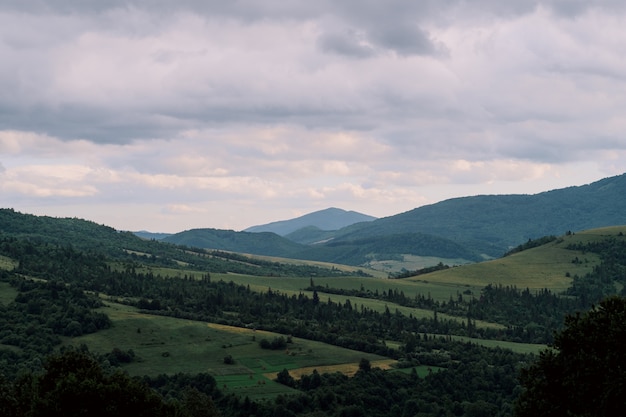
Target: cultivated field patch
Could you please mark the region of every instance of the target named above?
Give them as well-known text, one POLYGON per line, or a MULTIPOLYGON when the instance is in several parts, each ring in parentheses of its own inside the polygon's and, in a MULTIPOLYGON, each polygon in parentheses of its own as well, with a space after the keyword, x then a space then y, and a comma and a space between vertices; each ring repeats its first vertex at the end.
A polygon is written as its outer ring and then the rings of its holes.
MULTIPOLYGON (((350 376, 354 376, 359 369, 359 362, 354 362, 352 363, 348 363, 336 365, 306 367, 289 370, 290 375, 295 379, 299 379, 304 375, 310 375, 315 369, 319 374, 328 373, 334 373, 338 372, 350 376)), ((373 368, 379 368, 385 370, 391 369, 398 361, 391 359, 383 359, 371 362, 370 363, 373 368)), ((269 378, 276 378, 276 373, 268 373, 264 375, 269 378)))

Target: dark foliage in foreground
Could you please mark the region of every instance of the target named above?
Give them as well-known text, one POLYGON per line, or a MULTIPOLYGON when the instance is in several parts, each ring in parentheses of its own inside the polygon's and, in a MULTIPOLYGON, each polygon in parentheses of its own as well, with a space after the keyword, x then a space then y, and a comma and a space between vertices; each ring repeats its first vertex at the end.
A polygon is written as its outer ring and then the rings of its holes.
POLYGON ((623 349, 626 338, 626 298, 612 297, 603 301, 587 313, 568 316, 565 321, 565 328, 555 338, 553 349, 543 352, 538 361, 521 373, 521 379, 524 389, 517 402, 516 409, 516 417, 566 416, 613 416, 622 415, 626 406, 626 375, 623 371, 626 367, 626 358, 623 349))

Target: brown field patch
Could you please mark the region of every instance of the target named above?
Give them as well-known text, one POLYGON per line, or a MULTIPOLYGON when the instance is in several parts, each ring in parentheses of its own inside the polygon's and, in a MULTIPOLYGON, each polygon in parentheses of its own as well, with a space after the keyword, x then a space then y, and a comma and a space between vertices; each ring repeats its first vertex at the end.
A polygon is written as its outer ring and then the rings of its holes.
MULTIPOLYGON (((314 366, 298 368, 289 370, 289 374, 295 379, 299 379, 304 375, 310 375, 315 369, 319 374, 328 373, 332 373, 339 372, 349 377, 354 376, 359 369, 359 363, 357 362, 343 364, 319 366, 314 366)), ((391 369, 392 367, 398 361, 391 359, 382 359, 384 360, 371 361, 372 368, 379 368, 383 370, 391 369)), ((277 376, 277 372, 272 372, 263 374, 265 377, 271 380, 275 379, 277 376)))
POLYGON ((249 328, 238 327, 213 323, 207 323, 208 327, 213 329, 222 331, 227 332, 240 334, 259 335, 265 335, 272 336, 277 334, 268 331, 251 329, 249 328))

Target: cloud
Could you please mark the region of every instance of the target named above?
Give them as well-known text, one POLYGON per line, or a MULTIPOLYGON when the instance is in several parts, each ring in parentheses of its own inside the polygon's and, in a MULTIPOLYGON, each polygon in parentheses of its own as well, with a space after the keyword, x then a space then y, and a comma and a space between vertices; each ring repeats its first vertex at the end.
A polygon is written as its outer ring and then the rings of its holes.
POLYGON ((2 202, 44 210, 75 210, 70 215, 127 213, 131 222, 152 219, 155 225, 211 221, 243 227, 293 214, 333 205, 384 216, 451 196, 516 189, 526 192, 582 182, 626 171, 626 122, 622 114, 626 104, 626 63, 623 59, 625 5, 617 1, 419 1, 240 1, 234 2, 183 0, 178 2, 104 1, 93 3, 74 0, 47 1, 5 1, 0 4, 0 137, 2 202))
POLYGON ((364 34, 352 29, 340 30, 328 31, 320 35, 318 42, 321 49, 326 52, 330 52, 351 57, 364 58, 372 56, 376 53, 374 46, 367 40, 364 34))

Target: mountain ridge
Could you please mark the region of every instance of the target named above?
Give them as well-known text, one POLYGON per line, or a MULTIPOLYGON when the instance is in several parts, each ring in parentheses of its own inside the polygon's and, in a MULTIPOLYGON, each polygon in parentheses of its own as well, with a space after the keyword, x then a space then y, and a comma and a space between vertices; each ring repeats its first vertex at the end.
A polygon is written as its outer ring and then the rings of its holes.
POLYGON ((375 217, 353 211, 347 211, 339 208, 331 207, 325 209, 306 214, 292 219, 278 221, 260 225, 252 226, 242 231, 247 232, 272 232, 282 236, 288 235, 300 229, 313 226, 323 231, 328 231, 337 230, 355 223, 371 221, 377 219, 375 217))
POLYGON ((415 231, 447 238, 473 247, 493 257, 500 256, 509 249, 528 240, 554 234, 559 235, 569 231, 590 229, 599 227, 626 224, 626 173, 580 186, 574 186, 532 194, 483 195, 453 198, 429 205, 419 207, 403 213, 375 220, 367 224, 355 224, 340 230, 332 236, 335 241, 396 234, 408 231, 415 231))
MULTIPOLYGON (((326 231, 310 226, 298 229, 283 237, 271 232, 258 233, 226 231, 218 229, 194 229, 165 237, 164 242, 217 250, 301 259, 361 265, 374 261, 391 260, 401 262, 406 255, 464 259, 470 261, 500 257, 510 249, 527 241, 549 235, 561 235, 567 232, 626 224, 626 173, 580 186, 575 186, 532 194, 483 195, 453 198, 388 217, 353 224, 334 231, 326 231)), ((109 227, 78 219, 64 219, 17 217, 14 212, 0 210, 0 232, 9 231, 17 226, 15 222, 29 219, 31 230, 19 232, 35 238, 47 230, 54 242, 73 241, 82 230, 90 235, 82 238, 87 248, 102 244, 93 239, 100 234, 112 247, 122 244, 126 248, 141 252, 141 248, 150 243, 126 232, 121 232, 109 227)))

